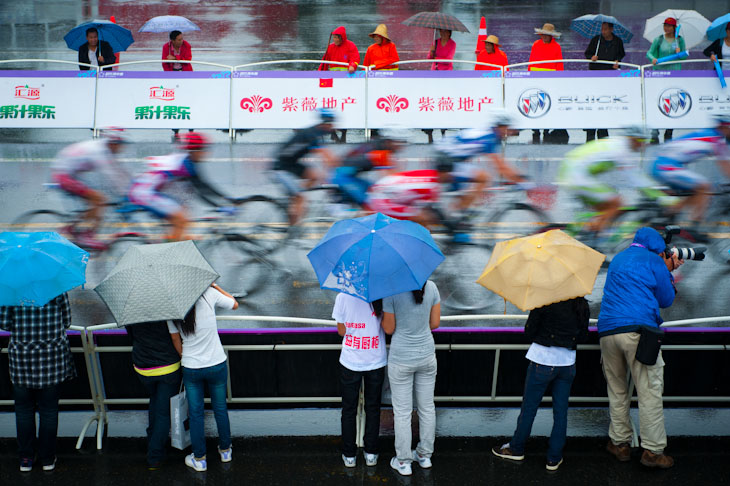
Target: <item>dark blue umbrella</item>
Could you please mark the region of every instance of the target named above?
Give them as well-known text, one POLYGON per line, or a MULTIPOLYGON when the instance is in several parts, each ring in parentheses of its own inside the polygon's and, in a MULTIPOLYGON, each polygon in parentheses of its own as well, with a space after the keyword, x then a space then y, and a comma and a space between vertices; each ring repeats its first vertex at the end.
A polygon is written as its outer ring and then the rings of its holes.
POLYGON ((629 43, 634 35, 614 17, 600 14, 587 14, 572 20, 570 26, 571 29, 580 35, 589 39, 601 33, 601 24, 606 23, 614 24, 613 33, 625 43, 629 43))
POLYGON ((403 292, 420 289, 444 257, 426 228, 414 222, 398 220, 379 213, 364 217, 336 222, 314 249, 307 255, 314 269, 321 287, 352 295, 368 302, 403 292))
POLYGON ((86 30, 94 26, 98 31, 100 41, 106 41, 111 45, 113 52, 121 52, 126 50, 134 41, 131 31, 120 26, 108 20, 94 20, 79 25, 67 33, 64 38, 68 48, 77 51, 86 41, 86 30))

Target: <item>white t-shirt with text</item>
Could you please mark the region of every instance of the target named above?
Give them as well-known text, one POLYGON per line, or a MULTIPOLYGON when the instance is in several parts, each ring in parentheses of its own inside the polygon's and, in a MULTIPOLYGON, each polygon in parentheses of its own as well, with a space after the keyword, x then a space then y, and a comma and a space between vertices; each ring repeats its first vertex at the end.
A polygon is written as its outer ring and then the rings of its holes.
POLYGON ((381 318, 376 316, 371 304, 348 294, 340 293, 336 298, 332 316, 337 322, 345 325, 347 334, 343 337, 340 364, 353 371, 369 371, 384 367, 387 363, 387 357, 385 335, 381 325, 381 318))

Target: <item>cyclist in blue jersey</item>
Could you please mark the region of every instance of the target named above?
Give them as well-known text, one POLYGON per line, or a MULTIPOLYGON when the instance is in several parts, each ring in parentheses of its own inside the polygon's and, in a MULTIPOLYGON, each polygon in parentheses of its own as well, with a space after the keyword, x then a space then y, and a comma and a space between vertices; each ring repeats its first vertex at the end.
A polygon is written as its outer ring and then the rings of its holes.
POLYGON ((295 132, 293 136, 279 148, 272 170, 276 179, 285 189, 290 199, 288 211, 290 224, 295 224, 303 217, 305 210, 305 199, 301 191, 323 181, 324 177, 316 168, 303 164, 302 159, 311 153, 319 155, 323 160, 326 166, 335 166, 337 161, 336 157, 324 147, 324 136, 333 133, 335 117, 334 111, 327 109, 317 109, 317 115, 319 119, 316 125, 295 132))
POLYGON ((470 161, 474 157, 485 154, 489 156, 501 176, 514 183, 525 181, 517 170, 507 163, 504 157, 500 152, 501 143, 509 134, 512 123, 511 117, 506 113, 501 112, 494 115, 493 128, 481 129, 467 129, 450 136, 441 139, 435 146, 438 153, 436 160, 436 169, 439 173, 441 181, 450 183, 452 188, 462 192, 456 209, 464 211, 470 207, 478 195, 483 193, 490 183, 490 176, 485 170, 470 161), (472 184, 472 191, 464 191, 466 184, 472 184))
POLYGON ((674 140, 664 145, 659 156, 654 160, 650 167, 650 173, 654 178, 673 189, 680 191, 689 191, 693 194, 672 208, 672 213, 677 214, 688 206, 692 208, 691 218, 695 224, 702 221, 709 202, 710 180, 696 172, 689 170, 688 165, 706 157, 714 157, 724 172, 730 177, 730 151, 727 144, 730 139, 730 115, 719 115, 714 118, 715 127, 690 133, 674 140))

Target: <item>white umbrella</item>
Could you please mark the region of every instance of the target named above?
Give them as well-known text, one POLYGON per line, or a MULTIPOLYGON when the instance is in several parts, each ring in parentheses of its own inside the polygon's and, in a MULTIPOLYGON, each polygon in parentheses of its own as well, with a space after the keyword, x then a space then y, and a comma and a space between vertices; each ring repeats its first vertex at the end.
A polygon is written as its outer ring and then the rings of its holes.
POLYGON ((151 32, 155 33, 166 32, 171 32, 177 30, 181 32, 186 32, 200 30, 198 26, 187 18, 180 16, 172 16, 168 15, 155 17, 147 21, 139 31, 140 32, 151 32))
POLYGON ((643 37, 651 43, 657 37, 664 34, 663 25, 666 18, 671 17, 677 19, 677 23, 681 26, 679 33, 684 39, 687 51, 705 40, 705 34, 707 29, 710 25, 710 21, 695 10, 668 9, 647 20, 646 21, 643 37))

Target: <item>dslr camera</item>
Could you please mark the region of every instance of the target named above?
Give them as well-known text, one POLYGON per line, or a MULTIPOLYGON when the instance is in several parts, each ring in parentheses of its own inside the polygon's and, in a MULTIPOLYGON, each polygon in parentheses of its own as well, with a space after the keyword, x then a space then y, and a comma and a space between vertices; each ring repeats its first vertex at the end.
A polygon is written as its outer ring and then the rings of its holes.
POLYGON ((706 247, 692 247, 684 248, 670 247, 671 242, 673 235, 680 233, 681 229, 678 225, 668 225, 665 229, 664 239, 667 246, 665 250, 666 256, 675 255, 682 260, 689 260, 702 261, 705 257, 706 247))

